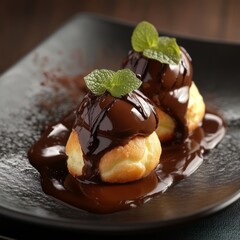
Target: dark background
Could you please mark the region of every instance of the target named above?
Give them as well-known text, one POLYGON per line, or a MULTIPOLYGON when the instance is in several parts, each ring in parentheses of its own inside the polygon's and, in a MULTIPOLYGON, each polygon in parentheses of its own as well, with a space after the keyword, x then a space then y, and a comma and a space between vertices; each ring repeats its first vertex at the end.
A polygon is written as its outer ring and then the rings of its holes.
POLYGON ((76 14, 82 12, 90 12, 103 15, 123 21, 132 23, 136 23, 142 20, 146 20, 151 22, 161 31, 188 36, 240 43, 240 30, 239 26, 240 20, 240 1, 236 0, 153 0, 0 0, 0 74, 3 72, 36 46, 55 30, 71 17, 76 14))
MULTIPOLYGON (((69 19, 76 14, 83 12, 87 12, 96 13, 122 21, 132 23, 136 23, 142 20, 146 20, 152 22, 160 31, 192 37, 235 43, 240 44, 240 0, 136 0, 15 0, 0 0, 0 75, 40 43, 48 36, 60 27, 69 19)), ((230 214, 239 210, 240 202, 234 204, 201 222, 192 222, 190 226, 182 226, 178 229, 171 230, 165 233, 156 234, 156 238, 169 239, 221 239, 226 240, 221 237, 221 228, 232 229, 232 231, 227 233, 229 239, 237 239, 240 231, 236 223, 240 220, 230 214), (227 228, 230 225, 234 226, 227 228)), ((0 227, 1 234, 10 235, 9 232, 16 236, 20 233, 24 234, 25 231, 32 231, 37 233, 32 239, 43 236, 47 231, 33 226, 29 227, 21 223, 12 221, 12 226, 2 217, 0 227), (16 225, 20 229, 10 229, 16 225)), ((60 239, 68 239, 69 232, 59 231, 60 239)), ((75 239, 81 239, 77 233, 75 239)))

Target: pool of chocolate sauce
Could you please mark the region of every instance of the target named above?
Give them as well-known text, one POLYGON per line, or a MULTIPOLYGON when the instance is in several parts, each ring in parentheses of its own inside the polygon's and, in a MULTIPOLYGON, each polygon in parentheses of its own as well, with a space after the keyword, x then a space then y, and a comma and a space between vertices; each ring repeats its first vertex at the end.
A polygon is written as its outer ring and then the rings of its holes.
POLYGON ((75 109, 65 116, 58 122, 48 126, 43 132, 41 137, 31 148, 28 152, 30 163, 40 172, 42 188, 45 193, 69 205, 89 212, 105 214, 127 209, 139 206, 150 200, 155 196, 167 190, 167 188, 193 173, 201 164, 207 151, 215 147, 221 140, 225 133, 225 125, 223 120, 220 115, 212 111, 207 111, 203 120, 202 126, 198 127, 193 133, 188 136, 183 143, 174 142, 167 144, 162 144, 162 153, 159 164, 155 170, 147 177, 143 179, 129 183, 121 184, 94 183, 80 180, 73 177, 68 173, 67 166, 67 157, 65 153, 65 147, 73 126, 75 119, 75 109))

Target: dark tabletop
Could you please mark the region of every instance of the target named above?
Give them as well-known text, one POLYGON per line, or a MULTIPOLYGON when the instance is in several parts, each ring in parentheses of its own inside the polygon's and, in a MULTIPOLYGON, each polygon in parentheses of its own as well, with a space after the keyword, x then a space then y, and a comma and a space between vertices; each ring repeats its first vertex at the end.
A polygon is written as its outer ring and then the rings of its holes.
MULTIPOLYGON (((240 1, 234 0, 205 0, 201 1, 185 0, 180 1, 174 0, 170 1, 166 0, 157 1, 151 0, 146 1, 142 0, 123 1, 111 0, 102 0, 98 1, 90 0, 45 0, 22 0, 16 1, 0 0, 0 34, 1 38, 0 53, 0 74, 4 72, 26 54, 40 43, 55 30, 59 27, 70 17, 77 13, 84 12, 88 12, 97 13, 123 21, 132 23, 136 23, 141 20, 147 20, 155 24, 157 28, 165 32, 196 37, 203 39, 211 39, 237 43, 240 43, 240 32, 239 28, 240 16, 239 12, 240 6, 240 1)), ((174 228, 140 234, 144 237, 150 237, 158 239, 215 239, 231 239, 235 240, 240 239, 240 202, 238 201, 222 210, 209 216, 174 228)), ((71 231, 42 227, 32 224, 1 216, 0 221, 0 240, 1 235, 11 237, 15 239, 34 239, 32 232, 40 238, 45 238, 50 234, 58 236, 58 239, 79 239, 95 235, 83 232, 79 233, 71 231)), ((140 235, 136 232, 133 232, 135 236, 140 235)))
POLYGON ((136 23, 142 20, 147 20, 151 22, 161 31, 188 36, 193 36, 201 38, 214 39, 240 43, 240 33, 239 28, 240 16, 239 12, 240 6, 240 1, 236 0, 171 0, 120 0, 43 0, 1 0, 0 3, 0 55, 2 60, 0 62, 0 74, 31 50, 55 30, 58 28, 70 17, 80 12, 88 12, 100 14, 127 22, 136 23))

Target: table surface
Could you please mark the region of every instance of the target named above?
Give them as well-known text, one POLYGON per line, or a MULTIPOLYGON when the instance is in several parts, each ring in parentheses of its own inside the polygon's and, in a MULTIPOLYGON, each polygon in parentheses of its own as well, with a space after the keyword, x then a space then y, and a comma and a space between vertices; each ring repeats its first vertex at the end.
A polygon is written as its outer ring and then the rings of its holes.
POLYGON ((97 13, 124 21, 134 23, 144 20, 151 21, 160 31, 188 36, 192 36, 200 38, 214 39, 231 42, 240 43, 240 31, 239 27, 240 17, 239 11, 240 7, 240 1, 236 0, 164 0, 97 0, 30 0, 14 0, 10 1, 6 0, 0 0, 0 55, 2 60, 0 62, 0 73, 6 70, 43 40, 72 16, 80 12, 88 12, 97 13))
MULTIPOLYGON (((240 17, 239 11, 240 7, 240 1, 236 0, 204 0, 200 1, 186 0, 162 0, 158 1, 152 0, 133 0, 129 1, 125 0, 101 0, 97 1, 91 0, 31 0, 22 0, 16 1, 0 0, 0 33, 1 39, 0 54, 1 58, 0 65, 0 74, 4 72, 40 43, 55 30, 59 28, 64 22, 74 15, 81 12, 89 12, 103 15, 126 22, 136 23, 142 20, 146 20, 152 22, 160 31, 172 33, 184 36, 196 37, 202 39, 208 39, 224 41, 235 43, 240 43, 240 31, 239 27, 240 17)), ((180 226, 173 231, 166 230, 159 233, 155 232, 147 235, 156 238, 161 236, 164 239, 240 239, 240 219, 239 215, 240 205, 240 201, 215 214, 187 225, 180 226)), ((46 230, 50 230, 22 223, 12 219, 1 217, 0 222, 0 234, 18 239, 31 239, 31 235, 27 229, 32 228, 39 236, 46 237, 46 230), (19 228, 12 231, 13 227, 19 228)), ((79 239, 83 234, 68 232, 57 230, 61 235, 60 239, 79 239)), ((51 230, 52 233, 56 234, 56 230, 51 230)))

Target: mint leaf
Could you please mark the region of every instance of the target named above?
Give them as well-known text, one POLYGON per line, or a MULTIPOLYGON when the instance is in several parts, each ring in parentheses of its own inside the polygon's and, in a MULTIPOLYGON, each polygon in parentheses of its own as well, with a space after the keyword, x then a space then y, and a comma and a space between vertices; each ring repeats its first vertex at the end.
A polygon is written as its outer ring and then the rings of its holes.
POLYGON ((118 70, 113 76, 112 82, 111 84, 111 88, 108 89, 112 96, 117 97, 123 96, 129 93, 134 90, 139 88, 142 82, 142 81, 137 78, 136 76, 131 70, 127 69, 122 69, 124 70, 118 70))
POLYGON ((153 59, 165 64, 176 64, 175 61, 174 61, 167 55, 162 52, 155 50, 149 49, 147 49, 143 51, 143 55, 148 58, 153 59))
POLYGON ((132 46, 135 51, 138 52, 142 52, 144 49, 149 48, 155 47, 158 43, 158 33, 155 27, 151 24, 145 21, 142 21, 136 26, 133 32, 131 39, 132 46))
POLYGON ((173 38, 162 36, 163 37, 159 37, 159 39, 157 47, 158 51, 160 52, 160 51, 164 53, 169 60, 169 64, 178 64, 181 58, 181 52, 180 48, 177 43, 175 38, 173 38), (170 63, 171 61, 174 63, 170 63))
POLYGON ((116 97, 120 97, 129 93, 134 90, 139 88, 142 82, 136 76, 130 69, 127 69, 119 70, 116 72, 110 70, 104 69, 99 70, 97 69, 92 72, 86 76, 84 78, 86 85, 90 91, 97 95, 100 95, 107 91, 113 96, 116 97))
POLYGON ((181 52, 180 48, 177 43, 175 38, 166 37, 166 36, 159 37, 156 28, 151 24, 145 21, 143 21, 138 24, 134 30, 131 39, 132 46, 135 51, 138 52, 142 52, 144 56, 158 61, 165 64, 172 64, 176 65, 180 63, 179 62, 181 58, 181 52))
POLYGON ((181 52, 179 46, 177 45, 176 40, 175 38, 163 37, 159 37, 159 39, 158 44, 155 49, 146 49, 143 51, 143 55, 151 59, 154 59, 159 61, 162 63, 166 64, 170 64, 177 65, 179 62, 181 58, 181 52))
POLYGON ((84 78, 86 85, 90 91, 92 91, 94 94, 99 95, 103 94, 111 85, 111 81, 114 74, 114 71, 113 71, 105 69, 98 70, 99 69, 95 70, 86 76, 84 78))

